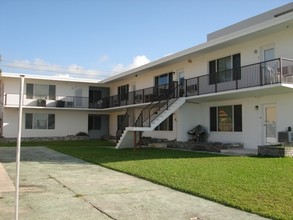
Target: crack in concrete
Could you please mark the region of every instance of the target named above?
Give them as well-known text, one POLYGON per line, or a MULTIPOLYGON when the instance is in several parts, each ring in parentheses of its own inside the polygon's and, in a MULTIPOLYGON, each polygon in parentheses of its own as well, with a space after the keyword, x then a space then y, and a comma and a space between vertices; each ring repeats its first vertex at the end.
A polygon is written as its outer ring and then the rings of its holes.
POLYGON ((48 177, 54 180, 59 184, 61 185, 65 188, 72 192, 75 196, 76 198, 80 198, 84 201, 89 204, 98 211, 102 213, 108 217, 113 220, 118 220, 112 216, 99 208, 99 207, 96 206, 91 202, 82 196, 81 195, 81 194, 76 193, 76 192, 62 183, 61 181, 50 175, 48 175, 48 177))

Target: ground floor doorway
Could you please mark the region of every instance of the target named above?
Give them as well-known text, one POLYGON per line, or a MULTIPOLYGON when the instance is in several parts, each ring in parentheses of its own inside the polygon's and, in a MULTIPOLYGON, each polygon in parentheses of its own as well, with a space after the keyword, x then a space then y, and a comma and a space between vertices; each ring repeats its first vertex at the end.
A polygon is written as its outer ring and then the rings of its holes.
POLYGON ((109 116, 107 115, 103 115, 89 114, 88 117, 88 132, 89 138, 94 139, 99 139, 103 137, 101 136, 108 135, 109 135, 109 116))

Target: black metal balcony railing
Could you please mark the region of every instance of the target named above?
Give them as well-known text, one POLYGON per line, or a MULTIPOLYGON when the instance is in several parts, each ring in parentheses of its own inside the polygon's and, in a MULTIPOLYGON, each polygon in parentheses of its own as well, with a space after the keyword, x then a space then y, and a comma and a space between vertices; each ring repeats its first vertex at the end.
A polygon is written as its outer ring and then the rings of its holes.
MULTIPOLYGON (((33 97, 27 98, 25 94, 24 97, 24 101, 23 105, 26 106, 48 107, 69 108, 103 108, 102 103, 91 103, 89 98, 88 97, 66 96, 57 96, 54 98, 48 99, 48 97, 43 96, 33 97)), ((16 94, 6 93, 4 97, 4 102, 5 106, 18 106, 19 98, 19 94, 16 94)))
POLYGON ((130 92, 123 94, 106 97, 102 99, 102 103, 107 103, 104 105, 109 107, 108 108, 121 106, 138 104, 145 103, 150 103, 158 100, 158 97, 168 90, 168 89, 173 82, 171 83, 162 85, 143 89, 130 92))
MULTIPOLYGON (((184 85, 180 85, 178 89, 179 96, 184 96, 188 97, 214 93, 225 91, 242 89, 246 88, 262 86, 281 83, 288 83, 293 84, 293 59, 279 58, 271 60, 248 65, 237 68, 191 78, 185 80, 184 85)), ((70 108, 88 108, 103 109, 138 104, 157 102, 160 95, 164 94, 173 83, 143 89, 130 92, 123 94, 106 97, 94 102, 88 97, 64 96, 56 96, 56 100, 46 100, 46 98, 26 99, 24 105, 29 106, 65 107, 70 108)), ((18 105, 18 94, 5 94, 4 101, 4 105, 9 106, 14 106, 18 105)))
MULTIPOLYGON (((293 83, 293 60, 291 59, 279 58, 271 60, 243 66, 242 67, 204 75, 188 79, 186 79, 183 86, 181 85, 178 92, 180 96, 184 96, 188 97, 220 92, 225 91, 242 89, 247 88, 267 85, 281 83, 293 83)), ((159 95, 168 88, 171 84, 167 84, 157 87, 152 87, 140 90, 130 92, 127 94, 117 95, 109 97, 103 99, 103 103, 107 103, 102 106, 107 108, 144 103, 150 103, 158 100, 159 95)))
POLYGON ((192 78, 186 79, 185 84, 185 96, 195 96, 232 90, 236 90, 245 88, 261 86, 280 83, 293 83, 293 60, 281 58, 267 61, 240 67, 241 68, 227 70, 220 72, 215 73, 192 78))

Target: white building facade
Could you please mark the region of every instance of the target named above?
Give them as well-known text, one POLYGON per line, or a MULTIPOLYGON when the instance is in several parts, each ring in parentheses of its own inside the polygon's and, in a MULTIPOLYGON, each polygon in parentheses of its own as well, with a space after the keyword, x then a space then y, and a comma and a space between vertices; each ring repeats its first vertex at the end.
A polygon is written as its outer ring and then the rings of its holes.
MULTIPOLYGON (((80 132, 88 133, 92 138, 99 138, 104 135, 121 136, 116 148, 133 147, 139 139, 138 135, 154 137, 180 141, 186 141, 190 138, 187 133, 191 129, 197 125, 202 125, 209 133, 208 141, 215 142, 236 143, 243 143, 245 148, 255 149, 258 145, 278 143, 278 132, 286 131, 293 126, 293 118, 291 114, 293 93, 293 3, 291 3, 238 23, 210 34, 207 42, 163 58, 104 80, 100 82, 67 80, 25 76, 25 96, 23 118, 23 137, 75 135, 80 132)), ((1 112, 1 136, 6 137, 16 137, 19 85, 19 77, 8 74, 2 73, 1 80, 1 97, 2 101, 1 112)))

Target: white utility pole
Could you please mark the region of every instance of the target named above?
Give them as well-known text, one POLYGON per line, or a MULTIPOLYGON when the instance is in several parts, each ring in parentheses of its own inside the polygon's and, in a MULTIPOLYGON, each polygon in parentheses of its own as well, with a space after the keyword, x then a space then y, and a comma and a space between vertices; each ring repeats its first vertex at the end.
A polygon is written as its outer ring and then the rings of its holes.
POLYGON ((23 104, 24 88, 24 81, 25 75, 20 75, 20 83, 19 102, 19 112, 18 131, 17 141, 16 152, 16 174, 15 193, 15 220, 18 220, 19 204, 19 183, 20 165, 20 155, 21 139, 22 121, 22 108, 23 104))

